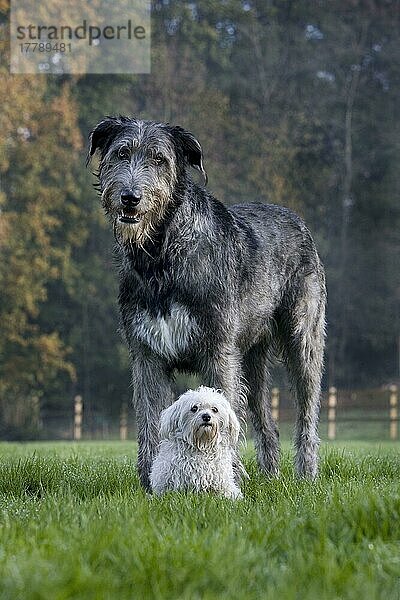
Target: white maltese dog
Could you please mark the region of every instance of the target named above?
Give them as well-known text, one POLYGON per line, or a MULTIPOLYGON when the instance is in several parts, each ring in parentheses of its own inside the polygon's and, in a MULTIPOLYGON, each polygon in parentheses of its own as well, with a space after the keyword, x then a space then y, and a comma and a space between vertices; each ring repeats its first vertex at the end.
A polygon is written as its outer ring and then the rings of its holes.
MULTIPOLYGON (((195 390, 188 390, 175 402, 161 413, 159 451, 153 463, 150 478, 152 489, 158 495, 170 490, 185 490, 197 492, 211 491, 233 499, 242 498, 242 493, 235 480, 233 460, 238 463, 236 452, 240 428, 238 420, 229 403, 222 393, 214 389, 202 386, 195 390)), ((244 472, 243 467, 237 466, 244 472)))

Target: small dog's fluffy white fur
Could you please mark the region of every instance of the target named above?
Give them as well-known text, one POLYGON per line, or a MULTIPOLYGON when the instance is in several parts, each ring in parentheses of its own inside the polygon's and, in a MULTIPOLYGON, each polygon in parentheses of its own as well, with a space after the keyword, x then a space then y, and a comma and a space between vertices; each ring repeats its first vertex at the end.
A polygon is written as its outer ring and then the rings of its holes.
POLYGON ((228 401, 221 392, 211 388, 202 386, 195 390, 188 390, 175 402, 161 413, 160 426, 160 443, 158 453, 153 463, 150 478, 152 489, 158 495, 170 490, 185 490, 197 492, 211 491, 233 499, 242 498, 242 493, 235 481, 233 463, 239 436, 240 426, 237 418, 228 401))

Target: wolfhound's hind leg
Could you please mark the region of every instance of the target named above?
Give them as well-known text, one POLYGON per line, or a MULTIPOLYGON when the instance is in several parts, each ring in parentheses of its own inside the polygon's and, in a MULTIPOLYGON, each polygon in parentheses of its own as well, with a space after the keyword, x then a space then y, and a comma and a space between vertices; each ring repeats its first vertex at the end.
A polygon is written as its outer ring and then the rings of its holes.
POLYGON ((283 350, 292 384, 296 397, 296 407, 297 411, 295 432, 296 470, 299 476, 315 478, 318 468, 318 450, 319 444, 318 427, 325 330, 325 303, 326 297, 323 273, 308 274, 301 283, 300 290, 294 305, 283 317, 280 324, 283 350))

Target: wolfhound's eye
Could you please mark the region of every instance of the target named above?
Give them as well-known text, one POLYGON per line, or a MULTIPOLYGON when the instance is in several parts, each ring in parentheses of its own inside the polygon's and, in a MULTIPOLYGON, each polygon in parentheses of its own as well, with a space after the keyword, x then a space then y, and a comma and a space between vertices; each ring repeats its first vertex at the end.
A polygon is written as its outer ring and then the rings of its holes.
POLYGON ((154 159, 157 165, 161 165, 164 161, 164 156, 160 153, 156 153, 156 156, 155 154, 154 159))
POLYGON ((192 406, 190 410, 192 411, 190 412, 196 413, 198 411, 198 407, 199 406, 195 405, 193 406, 192 406))
POLYGON ((118 151, 118 158, 125 160, 130 158, 130 150, 128 146, 122 146, 118 151))
POLYGON ((212 406, 212 410, 214 413, 218 413, 218 408, 214 406, 213 408, 212 406))

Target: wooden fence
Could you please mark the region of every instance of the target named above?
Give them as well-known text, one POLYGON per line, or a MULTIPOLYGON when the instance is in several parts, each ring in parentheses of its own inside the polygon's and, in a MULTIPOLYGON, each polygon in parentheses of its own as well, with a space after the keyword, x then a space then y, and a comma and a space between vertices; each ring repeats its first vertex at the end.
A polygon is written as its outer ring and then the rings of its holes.
MULTIPOLYGON (((360 391, 348 390, 340 390, 332 386, 322 396, 320 426, 329 441, 342 437, 343 431, 347 431, 346 438, 351 438, 351 431, 359 430, 359 439, 363 437, 367 439, 371 436, 382 439, 386 438, 394 441, 399 439, 399 390, 397 385, 392 385, 378 390, 364 390, 360 391)), ((280 400, 281 394, 279 388, 272 388, 272 415, 280 425, 294 421, 294 409, 287 399, 282 408, 280 400)))
MULTIPOLYGON (((341 439, 354 439, 399 440, 399 390, 397 385, 391 385, 384 388, 361 390, 342 390, 331 387, 322 394, 320 425, 319 429, 321 438, 330 440, 341 439)), ((78 441, 82 439, 114 439, 127 440, 136 438, 136 426, 133 408, 125 402, 121 404, 119 414, 103 412, 89 403, 85 406, 85 398, 78 394, 73 400, 70 410, 54 407, 47 409, 41 406, 38 400, 32 403, 31 429, 27 433, 27 437, 7 437, 7 431, 4 439, 72 439, 78 441)), ((295 410, 292 397, 287 388, 273 387, 271 397, 272 416, 278 423, 282 439, 291 437, 295 418, 295 410)))
MULTIPOLYGON (((386 425, 387 437, 391 440, 399 440, 399 422, 398 401, 399 391, 397 385, 392 385, 386 390, 380 390, 380 394, 386 397, 386 406, 381 404, 378 416, 377 411, 370 410, 372 403, 355 407, 351 402, 343 403, 338 402, 341 392, 334 387, 330 387, 327 393, 323 397, 321 415, 321 423, 327 423, 327 440, 336 440, 338 427, 346 423, 375 423, 379 422, 386 425)), ((289 422, 288 414, 294 410, 285 408, 283 415, 280 410, 280 398, 281 394, 279 388, 273 387, 271 396, 272 416, 277 421, 289 422)), ((74 406, 75 406, 73 436, 76 441, 82 438, 83 407, 82 396, 76 396, 74 406)), ((128 440, 128 406, 123 402, 121 409, 119 423, 119 436, 121 440, 128 440)))

